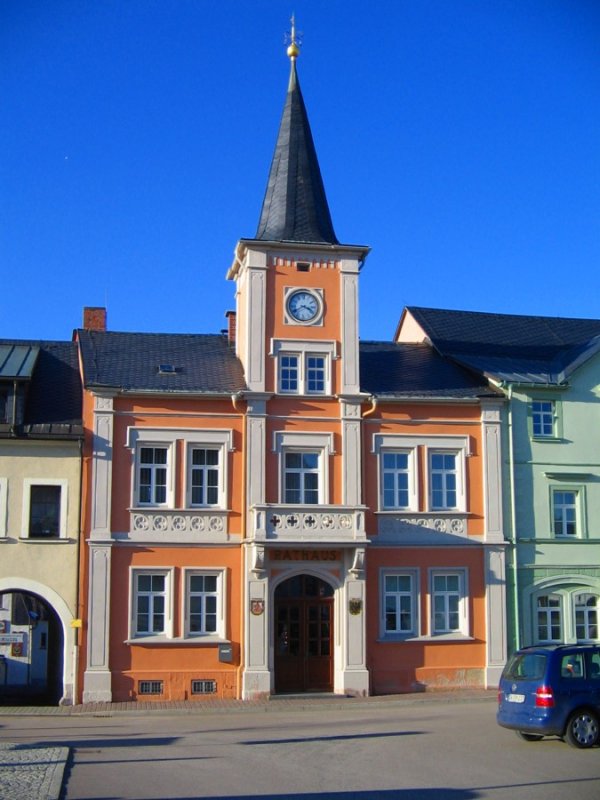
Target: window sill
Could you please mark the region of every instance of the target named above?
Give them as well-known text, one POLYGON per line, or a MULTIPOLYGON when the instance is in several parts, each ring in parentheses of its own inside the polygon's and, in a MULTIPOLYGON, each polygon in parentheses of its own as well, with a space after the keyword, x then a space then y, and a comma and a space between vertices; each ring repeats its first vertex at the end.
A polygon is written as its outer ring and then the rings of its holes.
POLYGON ((160 636, 141 636, 128 639, 124 641, 124 644, 134 646, 165 646, 173 645, 180 646, 205 646, 224 644, 231 644, 230 640, 214 635, 209 635, 205 636, 172 637, 160 636))
POLYGON ((76 542, 76 539, 67 537, 37 537, 19 536, 18 540, 23 543, 44 544, 64 544, 76 542))
POLYGON ((381 644, 427 643, 448 642, 475 642, 474 637, 460 633, 449 633, 445 634, 414 636, 391 635, 380 637, 376 641, 381 644))

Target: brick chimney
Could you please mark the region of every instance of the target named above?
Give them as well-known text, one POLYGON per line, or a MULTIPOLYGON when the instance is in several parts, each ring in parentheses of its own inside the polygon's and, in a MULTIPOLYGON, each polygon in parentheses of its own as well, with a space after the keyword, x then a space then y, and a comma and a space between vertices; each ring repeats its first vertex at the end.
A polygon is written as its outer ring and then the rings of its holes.
POLYGON ((226 316, 228 323, 228 327, 227 331, 228 341, 231 344, 235 344, 236 340, 236 312, 231 310, 226 312, 225 316, 226 316))
POLYGON ((102 307, 84 307, 83 312, 83 328, 87 330, 100 331, 106 331, 106 327, 107 315, 106 308, 102 307))

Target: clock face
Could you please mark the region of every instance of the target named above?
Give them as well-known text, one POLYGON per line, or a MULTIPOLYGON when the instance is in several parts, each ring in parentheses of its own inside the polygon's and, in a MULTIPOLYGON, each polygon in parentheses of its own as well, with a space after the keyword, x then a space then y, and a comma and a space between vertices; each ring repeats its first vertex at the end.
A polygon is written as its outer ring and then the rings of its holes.
POLYGON ((288 310, 291 317, 296 320, 303 323, 309 322, 315 319, 319 315, 320 305, 317 297, 310 292, 306 291, 295 291, 288 299, 288 310))

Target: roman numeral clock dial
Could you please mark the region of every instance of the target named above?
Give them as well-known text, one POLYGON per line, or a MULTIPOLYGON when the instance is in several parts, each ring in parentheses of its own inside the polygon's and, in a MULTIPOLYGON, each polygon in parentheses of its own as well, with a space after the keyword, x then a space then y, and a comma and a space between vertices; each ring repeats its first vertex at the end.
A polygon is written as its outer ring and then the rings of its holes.
POLYGON ((321 309, 321 305, 318 297, 309 291, 301 290, 292 293, 289 297, 287 303, 287 309, 290 317, 300 323, 308 323, 314 321, 318 316, 321 309))

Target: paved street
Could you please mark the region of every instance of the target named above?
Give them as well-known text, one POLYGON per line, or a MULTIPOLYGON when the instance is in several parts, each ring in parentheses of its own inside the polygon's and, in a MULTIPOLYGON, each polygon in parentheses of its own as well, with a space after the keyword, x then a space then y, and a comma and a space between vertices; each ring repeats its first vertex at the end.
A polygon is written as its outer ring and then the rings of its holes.
POLYGON ((525 800, 529 798, 595 800, 600 796, 600 748, 579 752, 556 740, 527 744, 495 725, 495 704, 490 698, 461 701, 430 698, 424 702, 400 702, 379 698, 379 703, 318 703, 311 705, 273 702, 265 706, 245 709, 227 708, 189 713, 166 710, 150 713, 98 711, 94 714, 0 716, 0 736, 3 741, 47 747, 70 747, 72 760, 65 771, 64 800, 134 800, 200 798, 305 798, 311 800, 474 800, 481 798, 525 800))

